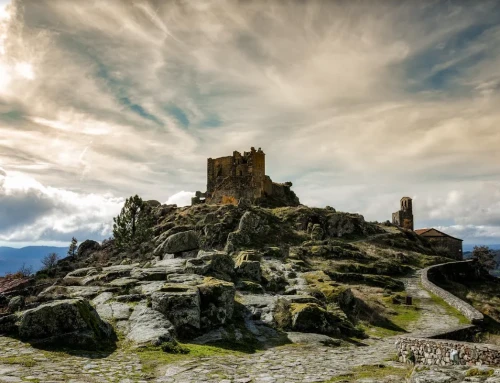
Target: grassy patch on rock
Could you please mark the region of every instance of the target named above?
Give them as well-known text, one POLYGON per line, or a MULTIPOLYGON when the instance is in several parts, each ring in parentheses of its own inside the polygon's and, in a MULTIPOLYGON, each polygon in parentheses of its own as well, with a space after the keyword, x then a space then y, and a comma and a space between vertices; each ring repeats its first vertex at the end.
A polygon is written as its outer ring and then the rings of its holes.
POLYGON ((152 347, 138 350, 137 353, 141 361, 144 373, 148 375, 155 375, 159 366, 165 366, 179 361, 216 357, 239 356, 249 353, 242 350, 235 350, 235 344, 225 344, 221 342, 218 346, 212 345, 182 344, 178 343, 170 345, 169 343, 160 347, 152 347))
POLYGON ((32 357, 28 355, 24 355, 22 356, 0 357, 0 364, 12 364, 21 365, 24 367, 34 367, 37 363, 35 359, 32 357))
POLYGON ((403 365, 399 367, 388 366, 383 364, 376 365, 360 366, 355 368, 351 373, 338 376, 331 379, 323 383, 343 383, 354 382, 363 379, 370 379, 374 380, 383 378, 394 377, 394 382, 399 382, 404 380, 411 372, 411 367, 407 365, 403 365))
POLYGON ((402 334, 410 330, 410 326, 414 323, 418 321, 421 315, 420 300, 414 298, 412 306, 403 304, 405 298, 404 294, 397 294, 382 298, 380 300, 384 307, 383 315, 380 315, 380 319, 369 322, 364 321, 361 326, 363 329, 369 336, 381 338, 402 334))

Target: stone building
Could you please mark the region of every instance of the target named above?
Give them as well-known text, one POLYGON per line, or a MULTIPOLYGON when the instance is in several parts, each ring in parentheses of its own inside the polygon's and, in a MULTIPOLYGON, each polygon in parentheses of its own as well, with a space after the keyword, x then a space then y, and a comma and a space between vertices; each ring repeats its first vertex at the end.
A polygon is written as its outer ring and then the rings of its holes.
POLYGON ((201 203, 220 204, 238 204, 241 199, 254 204, 271 207, 286 206, 299 206, 299 200, 291 188, 292 182, 276 183, 266 174, 265 165, 265 154, 260 147, 257 151, 253 146, 250 151, 242 154, 235 150, 231 156, 207 159, 207 189, 206 193, 196 192, 196 196, 192 200, 193 204, 201 203))
POLYGON ((426 238, 433 243, 434 246, 439 246, 448 249, 450 258, 451 257, 458 260, 463 260, 463 248, 462 244, 463 240, 453 237, 434 228, 427 229, 421 229, 415 230, 415 233, 421 236, 426 238))
POLYGON ((400 227, 410 230, 414 230, 414 223, 412 207, 412 199, 409 197, 403 197, 400 202, 401 207, 399 211, 392 214, 392 223, 400 227))

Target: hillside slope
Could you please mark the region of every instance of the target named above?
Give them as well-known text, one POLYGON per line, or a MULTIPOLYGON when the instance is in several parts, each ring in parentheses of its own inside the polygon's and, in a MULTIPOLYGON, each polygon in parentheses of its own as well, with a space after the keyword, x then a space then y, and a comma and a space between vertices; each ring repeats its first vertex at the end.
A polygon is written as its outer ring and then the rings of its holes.
MULTIPOLYGON (((90 240, 81 244, 77 255, 61 260, 54 270, 38 273, 36 280, 21 292, 27 296, 25 308, 42 307, 48 302, 64 299, 83 298, 91 301, 100 317, 113 324, 115 330, 136 347, 166 344, 178 339, 200 343, 228 341, 247 345, 283 341, 291 331, 320 334, 333 343, 332 337, 364 337, 366 328, 377 326, 388 331, 405 332, 393 318, 398 315, 393 306, 402 300, 403 283, 398 278, 430 264, 446 262, 447 258, 440 257, 429 242, 411 232, 387 225, 366 222, 361 215, 338 212, 331 208, 309 208, 304 206, 270 209, 255 206, 203 205, 181 208, 169 205, 159 205, 152 210, 156 221, 155 236, 151 241, 126 251, 116 249, 112 240, 99 244, 90 240)), ((14 324, 8 330, 17 331, 14 324)), ((20 293, 9 291, 8 296, 20 293)))

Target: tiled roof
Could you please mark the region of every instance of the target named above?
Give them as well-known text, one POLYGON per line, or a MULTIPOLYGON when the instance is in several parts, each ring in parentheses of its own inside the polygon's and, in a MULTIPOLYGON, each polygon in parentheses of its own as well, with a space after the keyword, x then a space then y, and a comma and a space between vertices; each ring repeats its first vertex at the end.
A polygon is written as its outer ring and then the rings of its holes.
POLYGON ((458 240, 462 241, 464 241, 460 239, 447 234, 440 231, 434 228, 428 228, 426 229, 419 229, 415 230, 415 233, 419 235, 422 235, 432 230, 437 233, 430 235, 427 237, 447 237, 458 240))
POLYGON ((420 235, 432 229, 427 229, 427 228, 425 229, 419 229, 415 230, 415 233, 419 235, 420 235))

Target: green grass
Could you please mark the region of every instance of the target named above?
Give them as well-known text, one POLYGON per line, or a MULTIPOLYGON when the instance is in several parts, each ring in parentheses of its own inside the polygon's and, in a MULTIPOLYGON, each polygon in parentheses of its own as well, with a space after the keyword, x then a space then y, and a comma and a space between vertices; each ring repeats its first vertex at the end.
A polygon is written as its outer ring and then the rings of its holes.
POLYGON ((458 310, 451 306, 447 303, 441 298, 429 291, 428 292, 432 300, 435 304, 439 305, 444 308, 447 314, 451 316, 456 317, 459 321, 460 324, 470 324, 470 321, 458 310))
POLYGON ((221 344, 221 346, 188 344, 179 344, 179 346, 182 350, 182 353, 169 353, 162 351, 161 347, 155 348, 139 349, 137 353, 143 366, 143 372, 150 375, 155 375, 158 366, 163 366, 184 360, 189 359, 205 358, 210 357, 239 356, 243 355, 249 351, 242 349, 236 351, 234 345, 225 346, 221 344))
POLYGON ((465 375, 466 377, 477 376, 489 376, 487 377, 494 375, 494 371, 493 369, 483 370, 477 368, 473 368, 469 370, 468 370, 465 375))
POLYGON ((415 322, 420 318, 421 314, 420 304, 420 300, 413 298, 413 305, 409 306, 401 304, 399 305, 394 304, 391 302, 386 302, 390 308, 394 310, 398 314, 390 316, 390 320, 397 326, 407 330, 409 325, 415 322))
POLYGON ((333 378, 323 383, 328 383, 353 382, 358 380, 367 378, 372 379, 383 378, 389 376, 389 375, 401 378, 402 382, 411 373, 412 367, 404 365, 400 368, 393 367, 380 364, 381 365, 361 366, 355 368, 352 373, 341 375, 333 378))
POLYGON ((378 338, 383 338, 402 334, 404 332, 377 326, 370 325, 372 326, 362 325, 360 327, 368 336, 378 338))
POLYGON ((0 359, 0 363, 7 364, 16 364, 21 365, 24 367, 33 367, 36 365, 36 361, 30 356, 24 355, 26 356, 22 356, 2 357, 0 359))
POLYGON ((384 302, 385 306, 389 308, 391 312, 387 316, 388 322, 391 326, 384 325, 364 324, 360 327, 365 331, 367 335, 374 337, 383 338, 403 334, 407 331, 409 331, 409 326, 419 320, 421 314, 420 303, 420 299, 413 299, 413 304, 409 306, 402 304, 396 304, 392 303, 392 297, 386 297, 381 300, 384 302))

